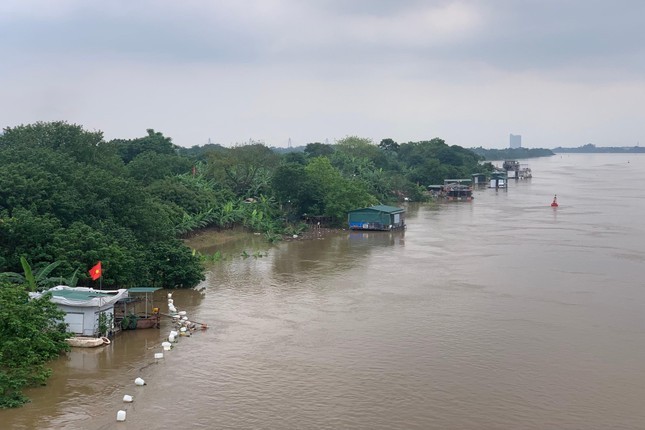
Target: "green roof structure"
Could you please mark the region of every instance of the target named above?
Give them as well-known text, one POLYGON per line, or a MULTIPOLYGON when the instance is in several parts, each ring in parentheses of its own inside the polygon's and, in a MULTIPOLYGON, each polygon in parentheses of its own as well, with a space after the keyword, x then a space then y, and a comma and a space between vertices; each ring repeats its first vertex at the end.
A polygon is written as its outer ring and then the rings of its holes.
POLYGON ((348 220, 349 228, 353 230, 378 230, 385 231, 405 228, 405 209, 392 206, 382 205, 375 205, 375 206, 357 209, 348 212, 348 220))
POLYGON ((127 290, 131 293, 152 293, 162 288, 159 287, 132 287, 127 290))

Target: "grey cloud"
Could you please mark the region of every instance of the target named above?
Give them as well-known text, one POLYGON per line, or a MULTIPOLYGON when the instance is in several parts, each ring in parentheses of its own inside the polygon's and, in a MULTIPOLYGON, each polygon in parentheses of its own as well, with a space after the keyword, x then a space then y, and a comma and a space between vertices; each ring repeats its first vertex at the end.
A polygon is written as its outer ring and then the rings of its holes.
MULTIPOLYGON (((641 41, 645 35, 641 19, 645 14, 645 2, 563 1, 472 1, 460 2, 438 1, 352 1, 328 0, 318 3, 276 3, 285 10, 273 16, 211 6, 182 11, 166 2, 149 2, 121 13, 114 7, 107 13, 100 8, 80 6, 60 20, 44 21, 26 16, 0 26, 0 37, 17 52, 36 55, 43 52, 60 52, 65 54, 127 56, 147 61, 195 61, 211 63, 266 63, 289 62, 316 65, 338 63, 339 68, 350 62, 377 66, 393 62, 428 62, 441 63, 466 61, 504 70, 545 70, 567 67, 598 67, 614 61, 613 67, 633 68, 643 72, 645 58, 641 41), (424 28, 405 28, 406 23, 396 19, 408 19, 431 8, 447 7, 452 4, 465 5, 480 14, 481 24, 472 35, 461 37, 458 31, 448 37, 437 39, 431 24, 424 28), (289 9, 290 4, 301 6, 289 9)), ((249 9, 258 3, 249 2, 249 9)))
POLYGON ((127 15, 104 14, 100 9, 82 8, 59 20, 46 21, 24 17, 19 20, 5 22, 0 29, 0 37, 4 44, 19 55, 37 55, 43 53, 58 53, 68 55, 85 55, 98 56, 105 55, 138 58, 142 60, 176 61, 247 62, 259 56, 259 36, 221 18, 215 14, 201 16, 197 14, 185 17, 174 16, 171 10, 152 10, 150 14, 140 9, 137 14, 127 15))
POLYGON ((495 9, 489 8, 492 15, 489 28, 478 42, 459 53, 460 57, 478 58, 500 67, 512 70, 523 69, 545 70, 553 67, 574 66, 591 67, 616 61, 619 67, 643 69, 643 46, 641 41, 645 35, 642 19, 645 14, 645 3, 638 1, 609 2, 592 0, 577 2, 553 1, 499 1, 495 9))
POLYGON ((178 1, 154 0, 122 1, 72 0, 55 4, 47 0, 6 0, 0 4, 0 47, 3 53, 0 81, 5 89, 5 105, 0 112, 6 121, 28 122, 60 115, 69 120, 106 128, 106 136, 123 137, 152 128, 166 131, 179 143, 192 144, 212 139, 230 143, 242 136, 286 142, 288 136, 315 139, 374 131, 400 139, 419 139, 439 135, 451 142, 466 145, 492 141, 500 135, 504 144, 510 128, 536 141, 538 133, 553 140, 571 138, 590 122, 608 118, 601 105, 621 119, 620 127, 608 124, 602 133, 626 140, 643 131, 636 101, 645 92, 643 51, 645 2, 580 0, 483 0, 479 1, 379 0, 258 0, 178 1), (578 116, 560 125, 561 117, 578 116))

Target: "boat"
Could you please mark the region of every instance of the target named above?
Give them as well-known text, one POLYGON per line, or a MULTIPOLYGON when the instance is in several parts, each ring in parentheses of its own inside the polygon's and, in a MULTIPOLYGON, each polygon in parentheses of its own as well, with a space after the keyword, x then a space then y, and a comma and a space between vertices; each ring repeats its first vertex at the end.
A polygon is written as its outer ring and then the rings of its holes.
POLYGON ((136 329, 160 328, 160 318, 158 313, 154 314, 149 316, 139 316, 136 320, 136 329))
POLYGON ((108 345, 112 342, 106 337, 97 337, 99 338, 91 337, 84 337, 78 336, 80 337, 73 337, 66 339, 67 343, 71 346, 74 347, 91 348, 106 345, 108 345))

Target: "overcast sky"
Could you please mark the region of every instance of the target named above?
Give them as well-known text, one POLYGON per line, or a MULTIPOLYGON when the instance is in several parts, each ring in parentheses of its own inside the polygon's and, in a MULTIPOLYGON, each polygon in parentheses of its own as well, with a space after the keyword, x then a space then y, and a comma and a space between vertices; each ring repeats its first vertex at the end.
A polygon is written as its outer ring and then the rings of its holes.
POLYGON ((213 142, 228 146, 253 140, 272 146, 296 146, 318 141, 331 143, 349 135, 371 138, 377 144, 385 137, 404 142, 443 138, 450 146, 508 148, 510 133, 521 135, 524 147, 580 146, 590 142, 599 146, 631 146, 645 142, 645 0, 485 0, 475 1, 401 0, 39 0, 1 0, 0 5, 0 126, 9 127, 41 121, 63 120, 104 132, 105 139, 142 137, 150 127, 172 138, 174 143, 185 147, 213 142))

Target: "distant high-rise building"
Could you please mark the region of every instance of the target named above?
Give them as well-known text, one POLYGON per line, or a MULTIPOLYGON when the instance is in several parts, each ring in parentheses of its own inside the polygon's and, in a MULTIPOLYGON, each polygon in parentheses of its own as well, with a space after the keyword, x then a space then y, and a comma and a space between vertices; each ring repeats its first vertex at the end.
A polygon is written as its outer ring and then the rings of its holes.
POLYGON ((510 134, 509 144, 509 148, 513 149, 517 148, 521 148, 521 135, 518 135, 510 134))

